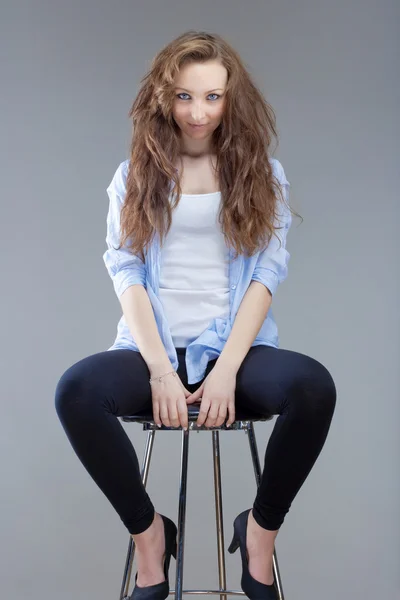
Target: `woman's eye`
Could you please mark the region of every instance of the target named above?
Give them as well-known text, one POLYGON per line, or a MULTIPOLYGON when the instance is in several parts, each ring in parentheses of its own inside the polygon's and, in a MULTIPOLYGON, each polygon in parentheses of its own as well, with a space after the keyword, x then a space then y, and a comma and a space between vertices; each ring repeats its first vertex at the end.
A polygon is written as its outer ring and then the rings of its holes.
MULTIPOLYGON (((180 93, 176 95, 178 96, 177 97, 182 100, 183 100, 185 99, 180 97, 182 96, 188 96, 188 94, 186 93, 180 93)), ((217 100, 220 96, 218 94, 214 93, 208 95, 211 96, 217 96, 217 98, 216 98, 217 100)))

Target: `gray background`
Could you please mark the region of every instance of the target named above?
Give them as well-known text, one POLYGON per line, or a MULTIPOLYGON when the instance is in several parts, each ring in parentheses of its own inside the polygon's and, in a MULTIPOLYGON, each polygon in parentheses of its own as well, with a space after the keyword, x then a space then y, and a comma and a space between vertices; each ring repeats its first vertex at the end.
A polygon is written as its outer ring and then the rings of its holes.
MULTIPOLYGON (((53 401, 56 383, 66 368, 84 356, 106 349, 113 342, 121 310, 103 263, 108 198, 105 191, 119 162, 127 158, 131 127, 127 112, 153 56, 163 45, 189 27, 221 33, 236 47, 277 113, 280 143, 276 152, 291 183, 291 204, 305 219, 301 226, 295 217, 288 241, 291 258, 289 276, 273 301, 282 347, 314 356, 329 368, 337 384, 338 402, 328 440, 314 468, 294 502, 277 539, 276 546, 287 600, 314 600, 395 598, 399 591, 399 246, 398 242, 399 130, 398 30, 399 4, 394 1, 340 1, 166 2, 35 1, 23 2, 2 2, 1 29, 2 51, 1 136, 2 288, 1 541, 1 589, 3 598, 102 600, 118 597, 129 534, 77 459, 57 419, 53 401)), ((218 581, 210 433, 191 435, 184 587, 217 587, 218 581)), ((221 433, 226 543, 230 543, 233 517, 252 504, 256 488, 244 432, 221 433)), ((158 511, 177 517, 180 433, 157 434, 148 488, 158 511)), ((239 589, 241 568, 239 554, 227 555, 228 587, 239 589)), ((141 459, 146 435, 138 425, 125 425, 141 459)), ((255 426, 261 458, 275 420, 255 426)), ((170 569, 171 586, 175 581, 175 560, 170 569)))

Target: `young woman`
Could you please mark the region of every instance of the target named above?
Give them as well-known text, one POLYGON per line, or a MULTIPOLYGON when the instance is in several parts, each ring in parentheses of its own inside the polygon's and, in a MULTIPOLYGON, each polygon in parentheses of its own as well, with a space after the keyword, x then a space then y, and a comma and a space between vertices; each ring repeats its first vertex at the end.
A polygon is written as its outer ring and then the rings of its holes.
POLYGON ((200 402, 199 424, 208 427, 233 424, 236 406, 243 405, 259 413, 278 415, 266 449, 262 479, 252 506, 235 518, 232 550, 240 545, 242 556, 242 589, 250 599, 277 599, 272 566, 275 538, 294 499, 313 466, 325 443, 336 403, 336 386, 327 368, 310 356, 281 348, 270 303, 278 285, 286 278, 289 255, 285 245, 293 211, 288 204, 289 184, 281 163, 270 155, 271 139, 277 138, 274 112, 256 87, 235 50, 220 36, 191 30, 175 39, 156 56, 129 113, 134 125, 130 158, 119 165, 108 189, 110 201, 107 222, 107 249, 103 258, 123 310, 115 342, 109 349, 84 358, 65 370, 56 387, 56 410, 74 451, 98 486, 109 500, 134 539, 138 569, 132 598, 165 599, 169 594, 168 571, 171 555, 176 556, 176 524, 157 512, 142 483, 136 452, 117 417, 152 407, 155 423, 169 427, 188 427, 187 403, 200 402))

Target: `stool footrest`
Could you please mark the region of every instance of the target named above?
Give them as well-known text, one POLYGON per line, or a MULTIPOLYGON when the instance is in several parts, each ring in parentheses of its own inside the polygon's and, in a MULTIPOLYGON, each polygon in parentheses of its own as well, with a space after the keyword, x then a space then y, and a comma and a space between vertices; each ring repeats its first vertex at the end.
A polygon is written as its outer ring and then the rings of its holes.
MULTIPOLYGON (((221 595, 221 594, 241 596, 245 596, 244 592, 240 590, 227 590, 223 589, 219 590, 187 590, 183 589, 182 594, 205 595, 221 595)), ((175 589, 170 589, 169 595, 175 595, 175 589)), ((124 596, 121 600, 129 600, 131 596, 124 596)))
MULTIPOLYGON (((244 592, 240 590, 223 590, 225 589, 217 590, 187 590, 183 589, 182 594, 205 595, 218 595, 225 594, 230 595, 245 596, 244 592)), ((175 590, 171 588, 170 593, 170 595, 175 594, 175 590)))

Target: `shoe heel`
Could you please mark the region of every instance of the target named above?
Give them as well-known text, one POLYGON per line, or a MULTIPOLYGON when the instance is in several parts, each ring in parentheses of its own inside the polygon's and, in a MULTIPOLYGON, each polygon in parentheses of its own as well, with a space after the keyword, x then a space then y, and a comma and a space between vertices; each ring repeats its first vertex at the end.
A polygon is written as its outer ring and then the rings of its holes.
POLYGON ((172 549, 172 555, 175 559, 176 561, 177 555, 177 544, 176 539, 175 539, 172 549))
POLYGON ((239 541, 236 537, 236 535, 234 532, 233 538, 229 547, 228 548, 228 552, 232 554, 236 551, 239 546, 239 541))

